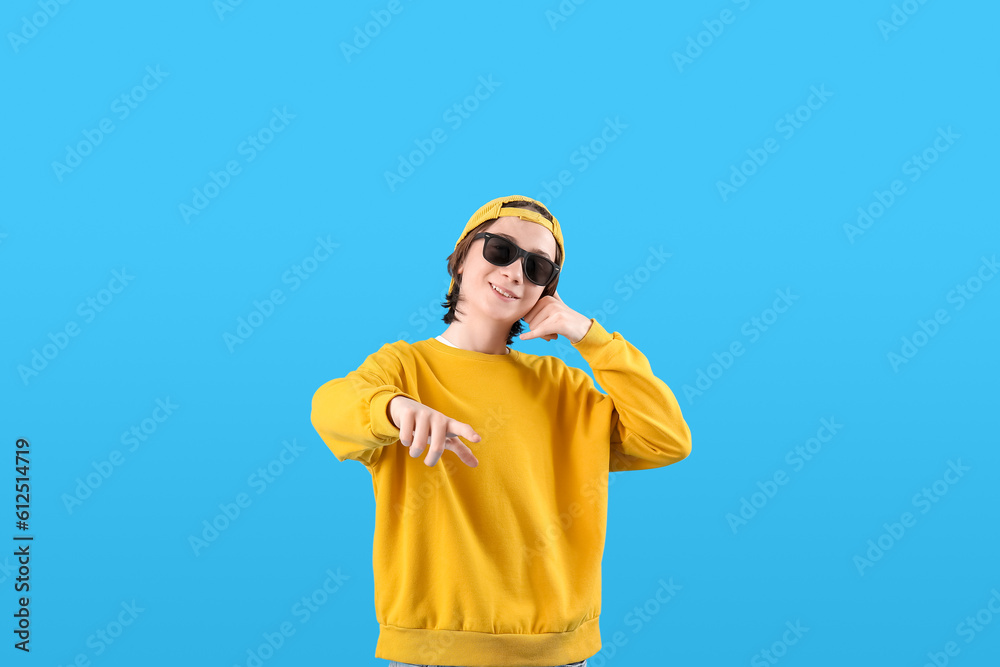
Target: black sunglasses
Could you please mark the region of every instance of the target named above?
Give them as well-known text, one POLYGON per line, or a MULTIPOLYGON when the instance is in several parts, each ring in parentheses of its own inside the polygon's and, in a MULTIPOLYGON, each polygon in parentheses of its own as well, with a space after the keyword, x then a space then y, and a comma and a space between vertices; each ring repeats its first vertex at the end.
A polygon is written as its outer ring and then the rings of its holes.
POLYGON ((525 277, 533 283, 542 286, 548 285, 558 274, 561 268, 552 261, 541 255, 524 250, 506 238, 487 232, 480 232, 473 239, 485 238, 483 249, 483 257, 492 264, 499 266, 508 266, 519 258, 523 258, 522 266, 525 277))

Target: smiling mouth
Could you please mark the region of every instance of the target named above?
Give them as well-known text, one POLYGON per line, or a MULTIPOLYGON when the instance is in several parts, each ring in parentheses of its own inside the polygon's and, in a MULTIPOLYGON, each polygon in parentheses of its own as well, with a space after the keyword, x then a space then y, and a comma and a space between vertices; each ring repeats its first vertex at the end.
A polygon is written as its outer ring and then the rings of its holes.
POLYGON ((509 301, 517 300, 520 297, 512 296, 508 296, 502 291, 491 283, 488 283, 491 285, 491 289, 500 296, 505 299, 509 301))

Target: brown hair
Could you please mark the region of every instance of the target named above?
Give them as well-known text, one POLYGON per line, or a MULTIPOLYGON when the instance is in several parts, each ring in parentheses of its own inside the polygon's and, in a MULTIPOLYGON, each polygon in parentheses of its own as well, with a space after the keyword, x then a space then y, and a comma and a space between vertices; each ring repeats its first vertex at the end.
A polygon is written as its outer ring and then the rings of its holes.
MULTIPOLYGON (((446 301, 440 305, 448 310, 442 319, 447 325, 457 320, 459 321, 457 307, 459 302, 462 274, 457 273, 457 269, 464 261, 477 233, 488 230, 498 219, 495 218, 485 221, 469 232, 459 243, 447 259, 447 266, 448 272, 455 280, 454 288, 448 295, 446 301)), ((546 208, 533 202, 522 200, 514 200, 505 204, 514 204, 519 208, 523 208, 535 211, 551 221, 553 217, 546 208)), ((508 346, 512 344, 513 338, 524 331, 521 319, 512 325, 506 342, 508 346)), ((541 297, 554 295, 558 284, 559 274, 555 279, 544 288, 541 297)), ((554 261, 558 266, 562 260, 562 251, 557 243, 554 261)))

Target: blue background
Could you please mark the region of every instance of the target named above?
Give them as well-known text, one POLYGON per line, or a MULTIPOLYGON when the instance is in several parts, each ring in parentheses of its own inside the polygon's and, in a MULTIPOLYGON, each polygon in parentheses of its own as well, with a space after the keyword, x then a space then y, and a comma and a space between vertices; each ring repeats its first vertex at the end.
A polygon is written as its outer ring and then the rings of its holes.
MULTIPOLYGON (((313 3, 244 2, 223 11, 210 1, 151 4, 14 1, 3 10, 4 151, 0 259, 5 304, 2 353, 5 533, 13 536, 14 439, 31 442, 31 654, 12 649, 15 559, 0 557, 5 664, 70 665, 81 653, 95 665, 176 664, 239 665, 286 621, 295 629, 264 665, 377 665, 371 563, 374 505, 370 477, 359 463, 337 461, 309 424, 311 395, 324 381, 345 375, 385 342, 426 339, 444 331, 445 260, 470 214, 493 197, 518 193, 543 199, 565 227, 567 258, 559 293, 566 303, 634 343, 677 395, 693 433, 693 454, 675 467, 612 475, 601 623, 604 651, 589 664, 922 665, 955 641, 951 665, 993 665, 1000 653, 998 548, 997 328, 1000 284, 988 267, 1000 248, 996 212, 998 5, 984 2, 899 3, 873 2, 562 3, 494 2, 454 5, 415 2, 313 3), (898 179, 905 189, 861 235, 844 231, 898 179), (251 503, 199 550, 189 541, 240 495, 251 503), (237 344, 225 341, 275 289, 284 300, 237 344), (240 169, 196 214, 182 214, 231 161, 240 169), (330 571, 347 579, 306 618, 297 604, 321 589, 330 571), (247 139, 268 127, 277 108, 288 120, 250 160, 247 139), (110 645, 98 638, 132 601, 142 610, 110 645), (145 422, 145 440, 130 450, 122 435, 145 422), (665 605, 655 602, 661 580, 681 587, 665 605), (320 239, 338 246, 324 261, 309 262, 320 239), (934 161, 912 181, 912 157, 926 152, 934 161), (919 332, 939 309, 948 320, 925 338, 919 332), (787 453, 808 445, 822 447, 799 465, 787 453), (783 312, 770 311, 780 289, 795 297, 783 312), (897 539, 888 531, 907 511, 913 519, 897 539), (933 141, 950 127, 953 141, 937 154, 933 141), (177 407, 160 423, 155 408, 169 399, 177 407), (281 472, 264 484, 255 472, 270 465, 281 472), (779 121, 797 112, 801 121, 791 134, 779 121), (114 126, 88 151, 103 118, 114 126), (965 617, 991 620, 970 635, 965 617), (905 339, 922 344, 900 364, 905 339), (746 163, 771 140, 764 164, 746 163), (302 449, 276 464, 287 441, 302 449), (830 438, 823 419, 843 425, 830 438), (132 275, 123 289, 112 272, 132 275)), ((516 347, 587 367, 567 342, 532 340, 516 347)))

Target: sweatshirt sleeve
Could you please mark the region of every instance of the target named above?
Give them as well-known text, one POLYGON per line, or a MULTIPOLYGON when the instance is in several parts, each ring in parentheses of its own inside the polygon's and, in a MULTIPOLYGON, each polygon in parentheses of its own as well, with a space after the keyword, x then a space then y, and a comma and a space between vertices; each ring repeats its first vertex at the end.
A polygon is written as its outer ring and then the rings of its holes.
POLYGON ((400 395, 417 400, 401 389, 403 385, 402 368, 386 345, 366 359, 362 365, 342 378, 332 379, 319 387, 312 399, 311 421, 317 432, 339 461, 356 460, 369 467, 376 462, 383 446, 398 442, 399 430, 390 420, 387 410, 390 400, 400 395))
MULTIPOLYGON (((573 344, 593 370, 596 381, 607 393, 607 397, 613 401, 609 466, 610 472, 650 469, 666 466, 686 458, 691 453, 691 434, 674 394, 664 382, 655 376, 646 357, 617 332, 610 333, 595 319, 591 317, 591 327, 583 338, 573 344)), ((592 391, 597 392, 591 383, 592 391)))

